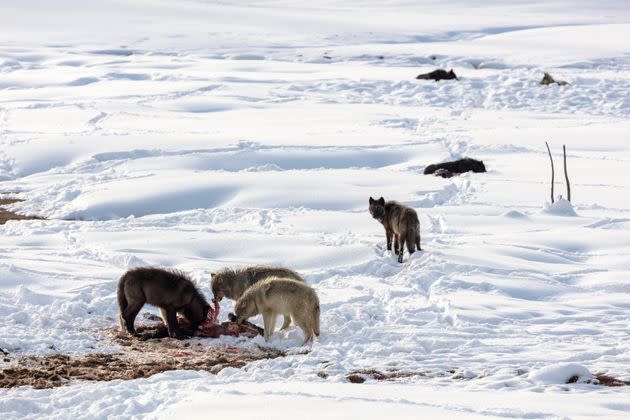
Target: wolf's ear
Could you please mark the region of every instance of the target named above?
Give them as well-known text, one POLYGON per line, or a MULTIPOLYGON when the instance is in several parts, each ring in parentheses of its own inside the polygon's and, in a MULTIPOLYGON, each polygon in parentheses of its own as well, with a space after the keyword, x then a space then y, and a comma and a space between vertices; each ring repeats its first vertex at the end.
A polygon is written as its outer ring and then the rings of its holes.
POLYGON ((215 276, 216 273, 212 272, 211 274, 211 278, 215 276))
POLYGON ((372 204, 373 204, 375 200, 371 197, 369 199, 369 203, 372 204))
POLYGON ((380 197, 379 201, 378 199, 379 204, 380 204, 384 205, 385 203, 385 201, 383 197, 380 197))

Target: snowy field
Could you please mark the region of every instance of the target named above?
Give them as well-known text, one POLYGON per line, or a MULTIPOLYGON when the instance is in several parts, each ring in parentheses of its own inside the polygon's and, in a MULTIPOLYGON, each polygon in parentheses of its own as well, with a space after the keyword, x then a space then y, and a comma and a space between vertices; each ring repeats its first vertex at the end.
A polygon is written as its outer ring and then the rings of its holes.
MULTIPOLYGON (((116 283, 126 269, 149 264, 187 271, 210 298, 209 273, 225 267, 278 263, 300 271, 321 297, 321 337, 310 347, 299 347, 303 337, 298 327, 276 333, 268 345, 260 338, 195 339, 205 344, 267 345, 287 351, 289 355, 219 372, 173 371, 134 381, 80 382, 53 389, 0 389, 0 418, 365 418, 376 413, 395 418, 627 418, 630 414, 630 390, 593 384, 595 373, 630 381, 630 43, 630 7, 626 1, 410 1, 406 0, 246 1, 109 0, 95 1, 1 0, 0 9, 0 197, 25 199, 8 207, 17 213, 45 216, 46 220, 10 221, 0 227, 0 346, 12 356, 124 352, 101 331, 117 327, 116 283), (423 249, 400 264, 385 248, 384 230, 367 212, 369 196, 400 200, 416 209, 420 217, 423 249), (466 156, 483 160, 489 172, 444 179, 421 174, 427 164, 466 156), (550 143, 556 162, 556 193, 565 195, 561 145, 566 144, 574 212, 548 206, 550 171, 545 141, 550 143), (351 371, 370 370, 415 373, 392 381, 348 382, 351 371), (415 75, 438 68, 454 69, 460 81, 415 81, 415 75), (570 85, 538 85, 545 70, 570 85)), ((221 321, 233 310, 232 301, 222 301, 221 321)))

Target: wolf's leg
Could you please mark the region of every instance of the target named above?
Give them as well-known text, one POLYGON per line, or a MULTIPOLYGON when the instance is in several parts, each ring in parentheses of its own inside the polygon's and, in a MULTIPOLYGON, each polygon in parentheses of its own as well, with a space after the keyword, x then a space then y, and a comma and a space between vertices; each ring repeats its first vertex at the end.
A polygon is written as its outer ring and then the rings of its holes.
POLYGON ((296 324, 298 326, 302 329, 305 339, 302 345, 306 345, 308 343, 313 341, 313 331, 314 327, 310 321, 306 319, 305 314, 293 314, 293 317, 296 324))
POLYGON ((398 234, 394 234, 394 251, 397 256, 399 253, 399 236, 398 234))
POLYGON ((290 314, 284 314, 284 320, 281 330, 287 329, 290 325, 292 321, 290 314))
POLYGON ((165 326, 168 326, 168 321, 169 323, 168 316, 168 311, 164 308, 160 307, 159 309, 160 311, 161 317, 165 326))
POLYGON ((418 230, 416 237, 416 246, 418 251, 422 250, 420 244, 420 239, 421 239, 420 235, 420 231, 418 230))
POLYGON ((405 236, 401 234, 400 236, 399 234, 400 239, 398 240, 400 241, 399 244, 400 246, 398 256, 398 262, 401 263, 403 262, 403 258, 405 241, 405 236))
POLYGON ((271 326, 270 331, 270 338, 273 333, 274 333, 277 321, 278 314, 274 312, 273 314, 272 312, 270 323, 271 326))
POLYGON ((179 326, 177 320, 177 313, 174 307, 170 306, 166 308, 160 308, 161 313, 163 318, 166 318, 165 322, 167 326, 169 337, 173 338, 182 339, 184 338, 179 329, 179 326))
POLYGON ((393 231, 390 229, 386 229, 386 236, 387 250, 390 251, 391 251, 392 247, 392 241, 393 231))
POLYGON ((134 324, 135 319, 137 315, 143 306, 144 302, 129 304, 125 309, 121 315, 122 321, 126 330, 132 335, 137 336, 137 332, 135 331, 134 324))
POLYGON ((264 327, 264 333, 265 341, 269 341, 270 337, 273 332, 273 328, 272 323, 273 313, 269 310, 263 310, 262 315, 263 315, 264 327))

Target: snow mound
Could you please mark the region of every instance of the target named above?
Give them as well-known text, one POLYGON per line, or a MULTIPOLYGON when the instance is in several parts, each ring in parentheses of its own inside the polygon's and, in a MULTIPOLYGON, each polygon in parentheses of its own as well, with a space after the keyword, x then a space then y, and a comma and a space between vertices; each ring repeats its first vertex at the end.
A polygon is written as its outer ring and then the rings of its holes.
POLYGON ((503 217, 515 219, 527 219, 528 217, 527 215, 519 211, 515 210, 511 210, 502 214, 503 217))
POLYGON ((569 201, 560 197, 553 203, 546 202, 543 208, 542 212, 544 213, 556 215, 561 216, 578 216, 574 209, 570 201, 569 201))
POLYGON ((582 383, 593 381, 594 377, 587 368, 579 364, 573 363, 561 363, 546 366, 542 368, 533 371, 529 373, 528 378, 531 381, 542 384, 564 384, 577 382, 582 383))

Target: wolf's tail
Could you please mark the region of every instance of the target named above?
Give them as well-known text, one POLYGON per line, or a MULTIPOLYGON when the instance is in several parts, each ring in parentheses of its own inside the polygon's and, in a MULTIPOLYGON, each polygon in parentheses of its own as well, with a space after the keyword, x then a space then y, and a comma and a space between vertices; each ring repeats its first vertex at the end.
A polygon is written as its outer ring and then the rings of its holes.
POLYGON ((125 294, 124 287, 124 281, 119 281, 117 291, 117 296, 118 304, 120 308, 121 312, 125 310, 127 308, 128 304, 125 294))
POLYGON ((415 250, 415 246, 417 245, 417 228, 415 227, 411 227, 407 229, 406 237, 406 241, 408 250, 411 255, 415 250))
POLYGON ((124 277, 119 280, 117 291, 117 299, 119 307, 119 319, 121 324, 121 328, 124 329, 125 327, 123 324, 123 314, 127 307, 128 307, 128 303, 127 299, 125 295, 124 284, 124 277))

